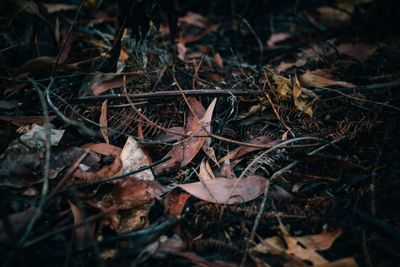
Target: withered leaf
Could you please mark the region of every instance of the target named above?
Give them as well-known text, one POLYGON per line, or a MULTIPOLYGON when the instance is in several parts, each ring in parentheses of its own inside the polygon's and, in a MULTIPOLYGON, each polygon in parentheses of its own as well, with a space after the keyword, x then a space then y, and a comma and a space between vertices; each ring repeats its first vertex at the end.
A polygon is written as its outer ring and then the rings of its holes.
POLYGON ((266 178, 259 176, 250 176, 240 180, 233 179, 219 178, 197 182, 177 185, 180 188, 194 196, 205 201, 222 204, 226 203, 229 204, 238 204, 253 200, 262 194, 268 181, 266 178), (238 184, 232 194, 230 194, 236 183, 238 184))

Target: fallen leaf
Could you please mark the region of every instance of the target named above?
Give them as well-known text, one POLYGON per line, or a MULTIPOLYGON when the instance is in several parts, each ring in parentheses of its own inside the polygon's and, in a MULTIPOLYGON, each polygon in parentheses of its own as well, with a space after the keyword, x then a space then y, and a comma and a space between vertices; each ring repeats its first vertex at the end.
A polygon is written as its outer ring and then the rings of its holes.
POLYGON ((299 81, 297 77, 297 74, 293 79, 293 86, 292 91, 293 89, 293 95, 294 103, 297 109, 307 114, 311 117, 313 116, 312 104, 317 97, 309 94, 301 87, 299 81))
POLYGON ((267 41, 267 45, 270 47, 275 47, 277 43, 281 42, 291 37, 291 33, 281 32, 280 33, 276 33, 272 34, 268 40, 267 41))
POLYGON ((85 171, 78 169, 74 172, 73 176, 85 182, 101 180, 113 177, 122 174, 122 162, 120 156, 121 152, 121 148, 109 144, 103 143, 97 144, 87 144, 81 147, 86 148, 92 151, 106 156, 111 155, 115 158, 112 164, 104 167, 97 171, 85 171))
MULTIPOLYGON (((171 143, 179 141, 183 139, 183 136, 169 132, 164 132, 158 136, 155 140, 156 141, 164 143, 171 143)), ((182 134, 184 134, 184 128, 182 127, 172 127, 168 130, 182 134)))
POLYGON ((180 188, 194 196, 205 201, 221 204, 227 203, 228 204, 238 204, 253 200, 262 194, 268 181, 266 178, 258 176, 250 176, 241 180, 220 178, 192 183, 176 185, 180 188), (237 186, 231 195, 231 192, 237 182, 237 186))
MULTIPOLYGON (((235 160, 241 158, 247 154, 248 154, 255 151, 261 150, 262 148, 253 147, 242 145, 229 152, 227 155, 217 161, 220 163, 226 160, 235 160)), ((250 141, 249 144, 258 145, 265 145, 265 148, 269 148, 274 146, 280 143, 282 141, 278 139, 277 140, 272 138, 271 136, 261 136, 256 138, 255 138, 250 141)))
POLYGON ((203 160, 200 165, 200 168, 198 176, 200 181, 204 181, 211 180, 216 178, 212 170, 210 165, 209 165, 208 161, 203 159, 203 160))
POLYGON ((19 236, 25 228, 25 227, 29 222, 33 215, 36 211, 36 207, 31 207, 25 210, 9 215, 7 219, 14 233, 14 236, 10 236, 8 230, 8 229, 4 224, 5 217, 4 219, 0 221, 0 243, 4 243, 8 241, 13 242, 15 242, 15 238, 19 236), (10 239, 13 238, 13 240, 10 239))
POLYGON ((101 110, 100 118, 99 121, 100 127, 100 131, 106 143, 109 144, 108 129, 107 130, 108 125, 107 116, 107 106, 108 100, 105 100, 102 105, 101 110))
MULTIPOLYGON (((74 230, 75 244, 77 249, 80 249, 85 247, 89 245, 90 243, 90 239, 92 238, 90 235, 91 229, 89 229, 88 225, 81 225, 83 226, 76 227, 74 230)), ((69 205, 73 216, 74 224, 80 224, 85 221, 84 220, 84 215, 83 215, 81 210, 74 204, 70 201, 68 200, 69 205)))
POLYGON ((281 62, 275 69, 275 70, 278 74, 283 72, 284 71, 293 67, 299 67, 304 66, 307 62, 307 60, 303 59, 298 59, 297 61, 293 62, 281 62))
MULTIPOLYGON (((139 144, 133 137, 129 136, 121 152, 121 158, 123 169, 123 174, 140 169, 141 167, 145 167, 150 165, 151 163, 148 157, 142 149, 139 144)), ((139 180, 154 180, 154 176, 150 168, 130 176, 139 180)))
POLYGON ((357 267, 359 266, 356 261, 351 257, 347 257, 349 258, 345 258, 337 260, 324 264, 317 265, 316 267, 357 267))
POLYGON ((199 14, 192 12, 188 12, 186 15, 180 18, 179 17, 179 22, 187 23, 187 24, 195 26, 201 28, 207 28, 209 25, 207 18, 199 14))
POLYGON ((328 87, 333 86, 347 87, 352 87, 355 85, 350 83, 342 81, 337 81, 325 78, 321 76, 314 74, 310 71, 306 71, 304 74, 300 75, 299 80, 299 81, 302 86, 309 87, 328 87))
MULTIPOLYGON (((197 154, 203 146, 205 142, 205 138, 201 137, 191 137, 184 141, 174 146, 164 157, 165 158, 171 157, 170 159, 160 164, 153 168, 154 174, 159 174, 179 169, 189 164, 192 160, 197 154)), ((185 130, 185 134, 191 135, 191 134, 204 136, 208 134, 203 128, 211 122, 211 118, 215 104, 216 100, 214 99, 202 117, 199 122, 198 120, 203 112, 204 108, 199 101, 194 98, 188 98, 189 102, 195 114, 189 113, 185 130)))
POLYGON ((344 43, 337 46, 338 53, 346 55, 348 56, 359 61, 365 61, 369 57, 376 52, 377 48, 377 46, 375 45, 363 43, 358 43, 354 44, 348 43, 344 43))
POLYGON ((327 250, 332 246, 335 241, 343 232, 340 228, 338 228, 332 231, 326 231, 319 234, 303 236, 299 237, 294 237, 294 238, 307 248, 319 251, 323 251, 327 250))
POLYGON ((55 57, 43 56, 41 57, 37 57, 29 60, 14 70, 16 75, 24 73, 30 73, 45 72, 51 70, 56 61, 55 57))
POLYGON ((313 265, 320 265, 329 263, 326 259, 316 252, 314 249, 310 248, 304 247, 300 245, 296 238, 286 235, 284 237, 287 247, 286 253, 295 255, 297 257, 303 260, 311 261, 313 265))
POLYGON ((178 56, 179 60, 180 58, 183 62, 186 58, 186 54, 188 50, 185 45, 183 41, 182 43, 181 41, 177 43, 178 56))
MULTIPOLYGON (((20 141, 24 144, 30 147, 30 148, 43 149, 45 148, 46 140, 46 128, 38 125, 33 125, 32 129, 28 132, 20 136, 20 141)), ((50 142, 51 146, 57 146, 64 134, 65 130, 60 130, 50 129, 50 142)))
MULTIPOLYGON (((27 124, 34 124, 43 125, 45 122, 44 116, 0 116, 0 120, 9 122, 19 127, 23 126, 27 124)), ((49 116, 49 122, 53 121, 57 116, 49 116)))
POLYGON ((178 192, 177 190, 173 190, 164 198, 163 202, 168 214, 176 216, 180 216, 182 213, 186 203, 190 196, 190 194, 183 192, 178 192))
POLYGON ((43 5, 46 9, 49 14, 54 13, 62 11, 66 11, 75 10, 79 7, 75 5, 64 4, 60 3, 44 3, 43 5))
POLYGON ((90 83, 90 87, 92 92, 95 96, 99 95, 113 88, 120 88, 132 82, 134 78, 134 75, 130 75, 126 74, 117 75, 110 80, 104 81, 105 76, 100 74, 100 76, 96 78, 94 78, 94 81, 90 83), (125 76, 125 80, 124 82, 124 78, 125 76))
POLYGON ((224 67, 223 60, 220 54, 219 53, 215 53, 214 56, 214 60, 216 64, 218 67, 222 68, 224 67))

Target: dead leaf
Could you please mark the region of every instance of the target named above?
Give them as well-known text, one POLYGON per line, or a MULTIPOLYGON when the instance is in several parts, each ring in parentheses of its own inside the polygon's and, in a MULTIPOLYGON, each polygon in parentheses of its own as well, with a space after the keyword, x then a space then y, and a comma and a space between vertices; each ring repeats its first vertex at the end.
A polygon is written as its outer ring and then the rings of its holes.
MULTIPOLYGON (((34 124, 43 125, 45 121, 43 116, 0 116, 0 120, 9 122, 19 127, 23 126, 27 124, 34 124)), ((49 122, 53 121, 57 116, 49 116, 49 122)))
POLYGON ((338 228, 332 231, 326 231, 319 234, 304 236, 298 237, 294 237, 294 238, 307 248, 319 251, 324 251, 329 249, 335 241, 343 232, 340 228, 338 228))
POLYGON ((118 75, 114 76, 111 80, 104 81, 105 76, 103 75, 102 75, 94 79, 95 81, 91 83, 90 87, 93 94, 94 96, 99 95, 113 88, 120 88, 132 82, 134 78, 134 75, 133 75, 121 74, 123 75, 118 75), (124 76, 125 78, 126 76, 125 81, 124 80, 124 76))
MULTIPOLYGON (((226 160, 235 160, 241 158, 247 154, 251 153, 252 152, 260 150, 261 148, 246 146, 242 145, 231 151, 224 157, 218 160, 219 164, 220 163, 226 160)), ((249 144, 261 145, 265 145, 266 149, 274 146, 280 143, 282 141, 273 139, 271 136, 261 136, 256 138, 255 138, 250 141, 249 144)))
POLYGON ((369 57, 376 52, 377 48, 377 46, 375 45, 363 43, 358 43, 354 44, 348 43, 344 43, 337 46, 337 50, 338 50, 340 54, 343 54, 348 56, 359 61, 365 61, 369 57))
POLYGON ((23 231, 35 212, 36 212, 36 208, 34 206, 24 210, 10 215, 7 218, 13 230, 15 236, 11 237, 8 233, 8 229, 4 224, 4 220, 0 220, 0 243, 4 243, 10 240, 14 242, 16 241, 9 238, 13 238, 18 237, 22 232, 23 231))
POLYGON ((106 179, 122 174, 122 162, 120 156, 121 152, 121 148, 109 144, 103 143, 97 144, 87 144, 81 147, 86 148, 92 151, 106 156, 111 154, 114 158, 113 164, 106 166, 99 170, 94 172, 90 171, 83 171, 79 169, 74 172, 73 176, 81 180, 86 182, 106 179))
POLYGON ((200 165, 200 168, 198 176, 200 181, 204 181, 211 180, 216 178, 212 170, 210 165, 209 165, 208 161, 203 159, 203 160, 200 165))
MULTIPOLYGON (((121 152, 121 159, 123 167, 123 174, 140 169, 142 167, 150 166, 151 162, 146 154, 142 149, 137 141, 133 137, 129 136, 121 152)), ((154 180, 154 175, 150 169, 145 169, 147 170, 142 171, 131 176, 139 180, 154 180)))
POLYGON ((45 72, 51 70, 56 61, 55 57, 43 56, 41 57, 37 57, 29 60, 14 70, 16 75, 26 73, 30 73, 45 72))
POLYGON ((333 261, 325 264, 318 265, 315 267, 357 267, 359 266, 356 261, 351 257, 347 257, 349 258, 345 258, 333 261))
POLYGON ((318 265, 327 264, 328 262, 326 259, 319 254, 313 249, 301 246, 297 240, 293 237, 287 235, 283 236, 287 246, 287 250, 286 253, 295 255, 297 257, 303 260, 311 261, 313 265, 318 265))
POLYGON ((266 178, 258 176, 250 176, 238 181, 235 179, 218 178, 204 181, 186 184, 179 184, 177 186, 194 196, 205 201, 221 204, 227 203, 228 204, 238 204, 253 200, 262 194, 268 181, 266 178), (237 186, 231 195, 231 192, 237 182, 237 186))
POLYGON ((185 45, 184 42, 178 42, 177 45, 178 54, 178 58, 182 60, 183 62, 186 58, 186 54, 188 50, 185 45))
POLYGON ((66 11, 75 10, 79 7, 75 5, 71 5, 59 3, 44 3, 43 5, 46 9, 49 14, 54 13, 62 11, 66 11))
MULTIPOLYGON (((169 132, 164 132, 158 136, 155 140, 159 142, 165 143, 169 143, 176 142, 183 139, 183 136, 169 132)), ((168 130, 182 134, 184 134, 184 128, 182 127, 172 127, 168 130)))
POLYGON ((178 192, 177 190, 173 190, 164 198, 163 203, 167 210, 167 213, 171 215, 180 216, 182 213, 186 203, 190 196, 190 194, 183 192, 178 192))
POLYGON ((216 64, 218 67, 222 68, 224 67, 223 60, 220 54, 219 53, 215 53, 214 56, 214 60, 216 64))
POLYGON ((284 71, 293 67, 299 67, 304 66, 307 62, 307 60, 305 59, 298 59, 297 61, 293 62, 281 62, 275 69, 278 74, 283 72, 284 71))
MULTIPOLYGON (((190 137, 184 142, 178 144, 173 147, 164 157, 165 158, 170 157, 170 159, 165 162, 158 165, 153 169, 154 173, 159 174, 166 172, 173 171, 188 165, 197 154, 203 146, 205 142, 205 138, 201 137, 190 137)), ((211 118, 215 104, 216 100, 214 99, 200 120, 200 123, 198 120, 203 112, 204 108, 199 101, 194 98, 188 98, 190 104, 193 110, 196 114, 189 113, 185 130, 185 134, 192 135, 190 134, 203 136, 208 134, 203 128, 211 122, 211 118)))
POLYGON ((270 47, 275 47, 277 43, 281 42, 291 37, 291 33, 281 32, 280 33, 276 33, 272 34, 268 40, 267 41, 267 45, 270 47))
MULTIPOLYGON (((83 226, 76 227, 74 231, 76 248, 79 249, 83 248, 89 245, 90 243, 90 239, 92 238, 90 235, 90 229, 86 228, 85 229, 85 225, 81 225, 83 226)), ((84 221, 84 217, 81 210, 74 204, 70 201, 68 200, 69 205, 73 216, 74 224, 80 224, 84 221)))
POLYGON ((313 116, 312 103, 318 98, 315 96, 309 95, 300 85, 300 84, 296 74, 293 80, 293 93, 294 103, 297 109, 307 114, 311 117, 313 116))
POLYGON ((331 80, 315 74, 307 70, 304 74, 300 75, 299 80, 300 84, 305 87, 326 87, 335 86, 346 87, 346 88, 355 86, 352 84, 347 82, 331 80))
POLYGON ((100 127, 100 131, 106 143, 109 144, 108 129, 107 130, 108 125, 107 116, 107 106, 108 100, 105 100, 102 105, 101 109, 100 120, 99 118, 100 127))
POLYGON ((209 25, 207 18, 199 14, 192 12, 188 12, 186 15, 180 18, 179 17, 179 22, 181 22, 201 28, 207 28, 209 25))

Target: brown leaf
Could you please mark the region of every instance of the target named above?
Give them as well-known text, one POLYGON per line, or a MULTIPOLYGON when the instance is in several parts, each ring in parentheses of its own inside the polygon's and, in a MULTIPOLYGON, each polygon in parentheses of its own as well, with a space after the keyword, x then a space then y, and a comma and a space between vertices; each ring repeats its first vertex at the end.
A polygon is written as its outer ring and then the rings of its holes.
MULTIPOLYGON (((80 249, 85 247, 89 245, 91 237, 89 231, 91 229, 85 228, 85 225, 81 225, 83 226, 76 227, 74 231, 75 237, 75 242, 76 248, 80 249)), ((81 224, 84 220, 84 216, 82 212, 79 207, 74 204, 70 201, 68 200, 69 205, 73 216, 74 224, 81 224)))
POLYGON ((297 109, 307 114, 312 117, 313 115, 312 104, 315 99, 316 99, 316 95, 315 97, 310 96, 300 85, 300 84, 296 74, 295 76, 292 83, 293 83, 293 93, 294 103, 297 109))
MULTIPOLYGON (((190 137, 184 142, 178 144, 173 147, 163 158, 172 157, 164 163, 158 165, 153 169, 154 173, 159 174, 167 172, 181 168, 185 166, 190 163, 200 150, 203 146, 205 142, 205 138, 201 137, 190 137)), ((192 108, 196 115, 189 113, 185 129, 185 133, 189 135, 193 134, 203 136, 208 133, 202 128, 211 122, 211 118, 215 104, 216 100, 214 99, 203 116, 200 120, 200 123, 198 120, 203 112, 204 109, 200 102, 194 98, 188 98, 190 104, 192 108)))
POLYGON ((219 53, 215 53, 214 56, 214 60, 216 64, 218 67, 222 68, 224 67, 223 60, 220 54, 219 53))
POLYGON ((183 62, 186 58, 186 54, 188 50, 185 45, 184 42, 181 41, 177 43, 178 56, 179 60, 180 58, 183 62))
POLYGON ((9 222, 12 229, 12 230, 16 236, 10 236, 7 228, 4 224, 4 220, 0 220, 0 243, 3 243, 9 240, 15 242, 15 240, 10 240, 10 238, 14 238, 19 236, 25 228, 25 227, 28 223, 36 211, 36 207, 31 207, 25 210, 9 215, 7 219, 9 222))
POLYGON ((310 261, 314 265, 319 265, 328 263, 328 261, 314 250, 314 249, 301 246, 297 240, 293 237, 286 235, 284 237, 287 247, 287 253, 292 254, 301 259, 310 261))
POLYGON ((216 178, 215 175, 212 170, 210 165, 209 165, 208 161, 204 160, 203 160, 200 165, 200 168, 198 176, 200 181, 204 181, 211 180, 216 178))
POLYGON ((314 74, 309 71, 307 71, 299 77, 300 84, 303 86, 308 87, 327 87, 334 86, 349 87, 353 87, 354 85, 350 83, 342 81, 337 81, 325 78, 321 76, 314 74))
MULTIPOLYGON (((44 116, 0 116, 0 120, 9 122, 19 127, 23 126, 27 124, 34 124, 43 125, 45 121, 44 120, 44 116)), ((57 116, 49 116, 49 120, 50 122, 54 120, 57 116)))
MULTIPOLYGON (((176 142, 183 139, 183 136, 169 132, 165 132, 161 134, 154 140, 164 143, 169 143, 176 142)), ((183 127, 172 127, 168 129, 170 130, 181 134, 184 134, 184 130, 185 131, 183 127)))
POLYGON ((321 251, 328 250, 332 245, 337 238, 341 235, 343 231, 339 228, 337 228, 336 230, 323 232, 319 234, 305 236, 297 237, 293 237, 298 241, 304 246, 310 249, 321 251))
POLYGON ((267 41, 267 45, 270 47, 275 47, 277 43, 281 42, 291 37, 291 33, 281 32, 280 33, 276 33, 272 34, 268 40, 267 41))
POLYGON ((298 59, 297 61, 293 62, 281 62, 275 69, 278 74, 282 72, 295 66, 295 67, 299 67, 304 66, 307 62, 307 60, 303 59, 298 59))
POLYGON ((98 77, 98 80, 93 82, 90 87, 94 96, 99 95, 113 88, 120 88, 124 86, 124 77, 126 77, 125 80, 125 85, 126 85, 132 82, 134 78, 134 75, 117 75, 110 80, 104 81, 103 77, 98 77))
POLYGON ((101 109, 101 113, 99 121, 100 125, 100 131, 106 143, 109 144, 109 140, 107 126, 108 128, 107 113, 107 106, 108 100, 105 100, 102 105, 101 109))
POLYGON ((369 57, 376 52, 377 48, 377 46, 369 44, 363 43, 352 44, 350 43, 343 43, 338 46, 337 49, 341 55, 342 54, 343 54, 360 61, 364 61, 369 57))
POLYGON ((49 14, 54 13, 62 11, 65 11, 74 10, 78 8, 79 7, 75 5, 71 5, 59 3, 46 3, 42 5, 46 8, 46 9, 49 14))
MULTIPOLYGON (((220 163, 226 160, 235 160, 241 158, 247 154, 256 151, 260 150, 261 148, 246 146, 242 145, 231 151, 224 157, 218 160, 220 163)), ((255 138, 250 141, 249 144, 261 145, 265 145, 267 149, 268 148, 272 147, 280 143, 282 141, 280 140, 275 140, 270 137, 272 136, 261 136, 256 138, 255 138)))
POLYGON ((324 264, 317 265, 316 267, 357 267, 359 266, 356 261, 351 257, 347 257, 349 258, 345 258, 337 260, 324 264))
POLYGON ((37 57, 29 60, 14 70, 16 75, 24 73, 28 73, 45 72, 51 70, 56 61, 55 57, 43 56, 41 57, 37 57))
POLYGON ((183 22, 187 24, 195 26, 201 28, 207 28, 209 24, 207 18, 199 14, 192 12, 188 12, 186 15, 180 18, 179 17, 179 22, 183 22))
POLYGON ((163 191, 162 187, 159 183, 155 181, 145 180, 140 180, 133 178, 129 178, 118 181, 118 182, 112 191, 109 197, 109 205, 112 206, 116 205, 120 209, 125 210, 134 208, 138 208, 150 202, 155 199, 159 199, 163 191))
POLYGON ((229 204, 238 204, 253 200, 259 196, 264 192, 267 182, 266 178, 258 176, 250 176, 241 180, 221 178, 186 184, 180 184, 177 186, 194 196, 205 201, 222 204, 226 203, 229 204), (231 192, 237 182, 237 185, 231 196, 231 192))
POLYGON ((103 167, 103 168, 95 172, 88 171, 86 172, 79 169, 74 172, 73 176, 80 179, 84 181, 93 181, 105 179, 113 177, 122 174, 122 162, 120 156, 121 152, 121 148, 109 144, 103 143, 97 144, 87 144, 81 147, 86 148, 103 155, 110 155, 114 156, 114 161, 111 165, 103 167))

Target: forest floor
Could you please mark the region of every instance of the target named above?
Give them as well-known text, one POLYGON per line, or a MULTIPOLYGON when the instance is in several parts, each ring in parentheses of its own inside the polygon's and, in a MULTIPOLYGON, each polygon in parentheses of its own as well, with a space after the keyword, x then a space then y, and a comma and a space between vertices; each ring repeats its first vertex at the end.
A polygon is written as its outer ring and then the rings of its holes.
POLYGON ((119 5, 105 1, 46 1, 10 0, 0 4, 0 262, 5 266, 170 266, 397 266, 400 259, 400 143, 399 139, 400 83, 400 7, 391 1, 290 1, 193 1, 185 3, 165 1, 119 1, 119 5))

